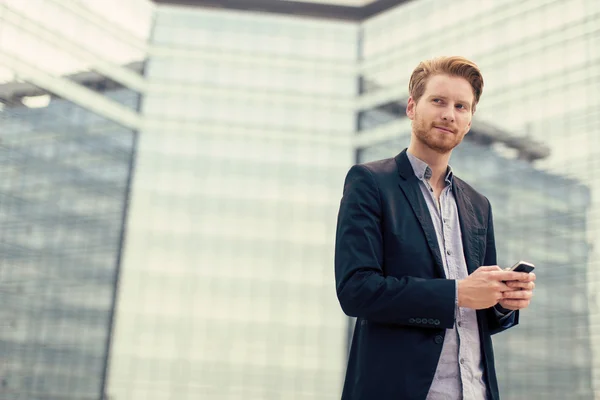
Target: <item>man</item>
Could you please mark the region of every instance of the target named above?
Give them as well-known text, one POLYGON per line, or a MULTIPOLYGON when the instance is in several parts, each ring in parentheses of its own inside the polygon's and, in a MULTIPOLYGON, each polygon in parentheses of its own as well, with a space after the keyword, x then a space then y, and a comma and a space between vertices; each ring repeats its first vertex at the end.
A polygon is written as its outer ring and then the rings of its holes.
POLYGON ((451 153, 467 133, 483 88, 483 79, 478 68, 473 62, 461 57, 442 57, 420 63, 411 75, 406 113, 413 123, 410 146, 394 158, 353 166, 347 174, 338 217, 335 257, 335 270, 338 299, 345 313, 357 318, 348 364, 342 400, 438 400, 442 399, 499 400, 491 336, 518 324, 519 310, 529 306, 536 275, 503 270, 497 265, 492 213, 488 199, 454 175, 448 164, 451 153))

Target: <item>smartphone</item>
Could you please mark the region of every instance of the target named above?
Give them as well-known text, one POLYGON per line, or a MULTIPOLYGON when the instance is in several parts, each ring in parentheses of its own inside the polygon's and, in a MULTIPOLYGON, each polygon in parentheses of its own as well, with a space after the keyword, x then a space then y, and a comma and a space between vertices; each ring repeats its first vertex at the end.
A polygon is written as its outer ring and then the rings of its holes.
POLYGON ((524 261, 519 261, 508 270, 518 272, 524 272, 528 273, 532 272, 535 268, 536 267, 532 264, 524 261))

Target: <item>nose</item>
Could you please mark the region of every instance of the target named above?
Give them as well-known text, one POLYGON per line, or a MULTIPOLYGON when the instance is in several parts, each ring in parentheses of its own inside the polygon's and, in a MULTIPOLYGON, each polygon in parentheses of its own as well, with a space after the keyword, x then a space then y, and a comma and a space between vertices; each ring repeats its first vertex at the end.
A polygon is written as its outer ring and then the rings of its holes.
POLYGON ((454 113, 454 109, 450 107, 446 107, 443 111, 442 118, 444 121, 453 122, 454 122, 455 118, 454 113))

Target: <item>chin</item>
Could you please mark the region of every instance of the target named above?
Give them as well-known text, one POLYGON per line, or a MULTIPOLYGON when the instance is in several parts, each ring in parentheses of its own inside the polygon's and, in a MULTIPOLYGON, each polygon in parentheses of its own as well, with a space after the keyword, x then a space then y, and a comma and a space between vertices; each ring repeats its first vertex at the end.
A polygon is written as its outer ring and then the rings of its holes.
POLYGON ((441 154, 445 154, 450 152, 460 143, 449 143, 446 141, 434 141, 426 143, 427 147, 441 154))
POLYGON ((424 132, 416 135, 416 139, 428 148, 440 154, 446 154, 452 151, 462 140, 456 133, 452 134, 448 134, 440 133, 436 130, 435 132, 424 132))
POLYGON ((437 153, 444 155, 449 153, 454 149, 452 148, 448 148, 434 147, 430 147, 431 149, 437 153))

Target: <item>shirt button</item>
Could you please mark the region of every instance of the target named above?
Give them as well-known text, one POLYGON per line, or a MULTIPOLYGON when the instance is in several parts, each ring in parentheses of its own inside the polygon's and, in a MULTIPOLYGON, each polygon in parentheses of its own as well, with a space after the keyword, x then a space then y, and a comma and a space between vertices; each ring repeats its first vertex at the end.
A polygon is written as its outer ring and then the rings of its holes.
POLYGON ((461 321, 457 321, 459 322, 457 323, 460 328, 462 326, 462 322, 461 321))
POLYGON ((465 362, 465 360, 461 358, 460 360, 460 364, 464 364, 465 362))
POLYGON ((451 255, 451 251, 449 250, 448 249, 446 253, 448 254, 446 255, 451 255))

